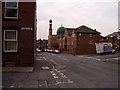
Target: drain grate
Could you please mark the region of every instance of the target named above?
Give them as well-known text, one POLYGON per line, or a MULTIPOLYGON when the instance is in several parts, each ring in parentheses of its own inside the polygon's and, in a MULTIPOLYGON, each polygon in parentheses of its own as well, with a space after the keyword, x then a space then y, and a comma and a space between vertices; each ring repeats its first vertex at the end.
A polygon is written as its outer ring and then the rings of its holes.
POLYGON ((48 88, 48 82, 45 80, 38 80, 38 87, 41 88, 48 88))

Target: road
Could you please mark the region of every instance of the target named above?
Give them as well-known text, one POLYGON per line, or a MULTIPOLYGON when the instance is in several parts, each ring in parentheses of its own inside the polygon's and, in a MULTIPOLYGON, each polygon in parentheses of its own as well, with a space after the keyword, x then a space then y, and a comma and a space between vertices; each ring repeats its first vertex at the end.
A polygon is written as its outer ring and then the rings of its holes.
POLYGON ((102 55, 78 55, 60 54, 56 54, 44 52, 37 54, 34 66, 34 70, 31 72, 3 72, 2 75, 2 87, 5 88, 38 88, 36 89, 45 88, 117 88, 118 86, 118 58, 119 58, 118 54, 106 55, 100 56, 102 55))
POLYGON ((117 88, 118 86, 118 63, 115 61, 119 61, 115 58, 118 58, 118 54, 112 55, 78 55, 75 56, 66 54, 58 54, 46 53, 42 53, 42 56, 47 60, 53 63, 54 67, 54 69, 51 73, 57 82, 63 86, 61 87, 66 87, 83 88, 117 88), (113 62, 114 61, 116 62, 113 62))

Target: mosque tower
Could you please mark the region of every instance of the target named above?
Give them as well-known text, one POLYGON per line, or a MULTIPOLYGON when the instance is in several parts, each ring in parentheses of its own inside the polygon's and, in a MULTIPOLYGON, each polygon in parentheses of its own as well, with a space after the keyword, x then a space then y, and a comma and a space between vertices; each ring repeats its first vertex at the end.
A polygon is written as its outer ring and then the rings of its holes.
POLYGON ((51 49, 52 47, 52 20, 50 18, 49 23, 49 29, 48 42, 48 48, 51 49))
POLYGON ((49 35, 52 35, 52 20, 50 18, 49 23, 49 35))

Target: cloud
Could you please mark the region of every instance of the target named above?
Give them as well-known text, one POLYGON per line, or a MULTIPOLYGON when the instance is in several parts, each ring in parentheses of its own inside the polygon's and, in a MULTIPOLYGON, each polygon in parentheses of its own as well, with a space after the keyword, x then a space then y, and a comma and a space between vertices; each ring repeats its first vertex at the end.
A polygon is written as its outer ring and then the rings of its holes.
POLYGON ((66 27, 77 27, 84 24, 91 28, 96 29, 102 33, 102 35, 107 35, 107 34, 117 30, 118 26, 118 3, 116 2, 81 2, 76 0, 76 2, 74 2, 71 0, 68 2, 61 2, 52 0, 51 2, 46 0, 46 2, 38 2, 38 8, 37 6, 38 16, 38 27, 39 33, 37 34, 37 38, 47 38, 48 32, 48 28, 49 22, 48 24, 49 19, 52 19, 53 21, 53 33, 54 35, 61 24, 62 24, 66 27))

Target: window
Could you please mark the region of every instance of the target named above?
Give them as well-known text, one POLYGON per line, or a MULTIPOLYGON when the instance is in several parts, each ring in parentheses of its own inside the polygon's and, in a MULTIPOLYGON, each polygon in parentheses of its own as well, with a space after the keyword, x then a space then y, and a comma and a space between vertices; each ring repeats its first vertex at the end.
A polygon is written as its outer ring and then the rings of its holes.
POLYGON ((94 42, 90 41, 89 44, 92 44, 94 42))
POLYGON ((75 37, 75 34, 72 34, 72 37, 75 37))
POLYGON ((81 36, 81 33, 79 33, 79 36, 81 36))
POLYGON ((74 45, 73 40, 71 44, 72 45, 74 45))
POLYGON ((92 37, 92 34, 89 34, 89 37, 92 37))
POLYGON ((17 31, 15 30, 4 30, 4 52, 17 52, 17 31))
POLYGON ((9 0, 6 0, 5 7, 5 18, 17 19, 18 17, 18 0, 12 0, 12 2, 9 2, 9 0))

